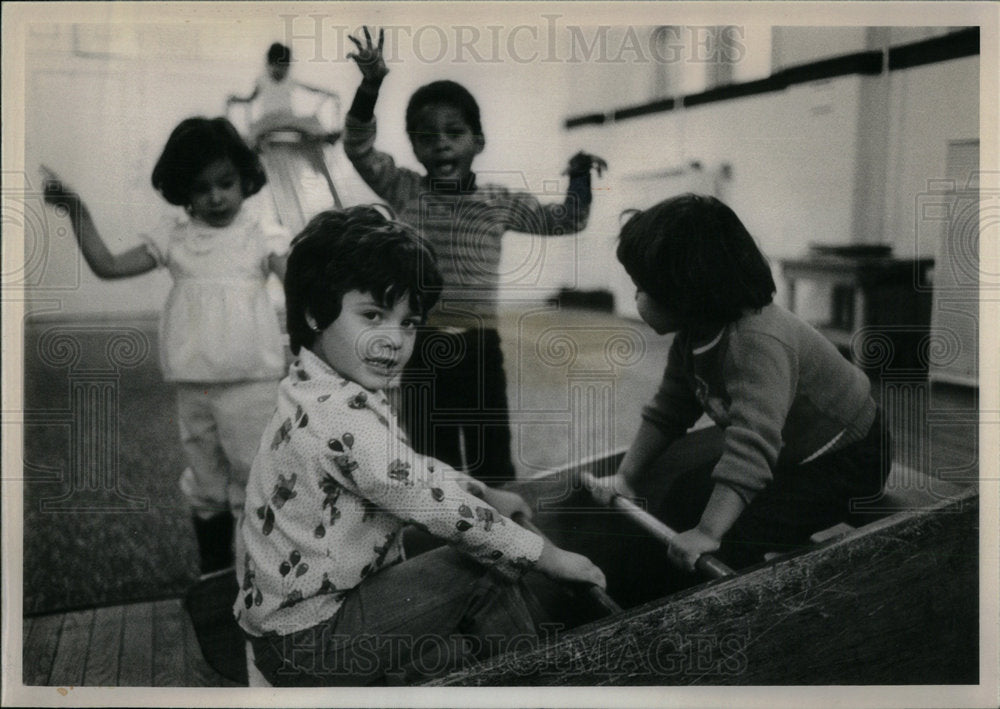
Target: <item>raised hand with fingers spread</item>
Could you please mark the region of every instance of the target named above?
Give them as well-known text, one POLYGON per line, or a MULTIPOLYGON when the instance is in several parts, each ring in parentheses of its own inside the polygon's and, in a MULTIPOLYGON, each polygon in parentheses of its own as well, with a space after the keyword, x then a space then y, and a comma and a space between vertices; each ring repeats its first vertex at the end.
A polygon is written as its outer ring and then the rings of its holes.
POLYGON ((353 59, 357 64, 363 75, 363 81, 370 83, 379 84, 389 72, 383 55, 384 39, 384 29, 379 30, 377 44, 373 44, 369 28, 364 25, 363 30, 365 40, 364 43, 359 39, 351 35, 347 37, 357 46, 357 51, 348 53, 347 57, 353 59))

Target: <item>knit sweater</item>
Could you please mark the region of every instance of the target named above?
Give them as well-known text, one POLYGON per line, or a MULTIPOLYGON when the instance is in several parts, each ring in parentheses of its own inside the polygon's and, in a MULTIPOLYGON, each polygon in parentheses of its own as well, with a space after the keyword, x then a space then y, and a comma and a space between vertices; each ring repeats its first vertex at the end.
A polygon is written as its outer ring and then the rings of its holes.
POLYGON ((576 195, 571 208, 562 203, 541 204, 534 195, 493 184, 475 185, 474 174, 470 183, 462 186, 451 184, 432 185, 426 176, 396 165, 392 156, 375 149, 376 120, 363 121, 348 113, 343 138, 344 152, 370 188, 390 205, 399 219, 416 227, 435 249, 444 284, 439 311, 480 315, 490 318, 495 316, 501 252, 501 237, 507 231, 546 235, 573 234, 586 226, 590 202, 589 175, 571 182, 569 193, 576 195))
POLYGON ((416 454, 406 443, 383 392, 373 392, 343 378, 309 350, 302 350, 280 386, 276 413, 266 430, 247 482, 245 516, 239 531, 247 552, 237 560, 237 576, 241 588, 233 608, 241 628, 254 635, 273 633, 284 635, 310 628, 334 616, 350 589, 402 557, 401 529, 411 523, 455 545, 473 558, 507 576, 516 577, 536 563, 543 545, 541 538, 512 522, 470 491, 483 486, 439 461, 416 454))
POLYGON ((713 471, 713 479, 734 489, 747 503, 769 483, 778 460, 797 464, 864 438, 874 419, 876 408, 866 375, 843 357, 825 337, 780 306, 771 304, 730 324, 707 342, 695 342, 689 332, 680 331, 672 344, 663 380, 652 401, 643 409, 643 417, 672 439, 680 436, 705 412, 724 432, 724 453, 713 471))

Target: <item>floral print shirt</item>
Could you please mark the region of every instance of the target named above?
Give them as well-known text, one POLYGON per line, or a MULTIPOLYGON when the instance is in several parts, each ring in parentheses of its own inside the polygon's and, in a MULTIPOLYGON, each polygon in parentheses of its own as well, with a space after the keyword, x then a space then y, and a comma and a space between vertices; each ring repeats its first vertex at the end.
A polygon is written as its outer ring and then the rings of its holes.
POLYGON ((274 633, 284 635, 315 626, 335 615, 347 593, 370 575, 402 558, 401 529, 411 523, 451 543, 481 562, 514 579, 534 564, 542 552, 542 539, 514 523, 468 491, 480 486, 467 476, 434 459, 417 454, 407 444, 383 392, 373 392, 341 377, 312 352, 303 349, 280 386, 276 412, 265 432, 249 477, 244 518, 240 529, 242 552, 236 560, 240 590, 233 609, 241 628, 254 635, 274 633))

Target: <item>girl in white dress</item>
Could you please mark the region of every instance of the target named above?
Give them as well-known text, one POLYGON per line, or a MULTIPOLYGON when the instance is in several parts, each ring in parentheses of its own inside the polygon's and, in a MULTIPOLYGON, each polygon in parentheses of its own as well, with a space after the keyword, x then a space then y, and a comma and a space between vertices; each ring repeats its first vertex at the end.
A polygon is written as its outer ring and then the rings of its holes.
POLYGON ((203 574, 230 566, 233 558, 234 519, 242 514, 246 480, 262 431, 274 409, 277 383, 285 371, 284 347, 277 314, 265 286, 270 272, 283 278, 289 235, 247 198, 259 192, 267 180, 259 160, 226 118, 189 118, 175 127, 152 173, 152 185, 168 203, 184 208, 141 236, 142 244, 115 255, 108 249, 81 197, 61 183, 53 172, 44 167, 46 201, 65 208, 86 262, 100 279, 116 279, 140 275, 159 267, 167 268, 173 280, 159 327, 160 360, 165 379, 176 386, 181 442, 189 464, 179 483, 192 508, 203 574))

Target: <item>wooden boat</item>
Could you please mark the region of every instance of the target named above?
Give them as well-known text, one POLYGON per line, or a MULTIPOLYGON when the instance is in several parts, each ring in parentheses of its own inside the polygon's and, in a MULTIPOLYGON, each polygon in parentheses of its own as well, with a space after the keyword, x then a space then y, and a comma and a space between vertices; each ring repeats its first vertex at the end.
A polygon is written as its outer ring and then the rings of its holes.
MULTIPOLYGON (((869 501, 849 520, 854 528, 808 548, 783 555, 733 576, 710 580, 676 571, 668 563, 663 544, 625 515, 597 504, 580 483, 584 471, 603 476, 615 470, 623 450, 511 485, 537 509, 533 522, 558 545, 587 554, 607 573, 609 595, 622 609, 610 614, 588 594, 561 589, 562 628, 550 629, 545 637, 433 681, 432 685, 485 686, 522 685, 769 685, 976 684, 979 680, 979 510, 977 489, 931 479, 898 466, 890 477, 885 498, 869 501)), ((186 598, 70 612, 24 620, 24 685, 44 686, 236 686, 247 683, 245 648, 229 610, 236 580, 220 577, 197 585, 186 598)), ((678 460, 712 451, 719 445, 713 428, 688 435, 674 450, 678 460)))
MULTIPOLYGON (((557 544, 590 556, 606 573, 609 594, 624 610, 609 615, 582 594, 564 607, 587 622, 439 679, 434 685, 765 685, 976 684, 979 671, 979 514, 978 491, 927 477, 897 465, 890 477, 884 497, 861 502, 851 518, 807 549, 785 554, 733 576, 707 580, 670 568, 663 545, 627 516, 597 504, 580 483, 582 473, 608 474, 615 469, 624 450, 512 486, 536 508, 535 524, 557 544)), ((711 429, 689 435, 679 456, 717 447, 716 432, 711 429)))

